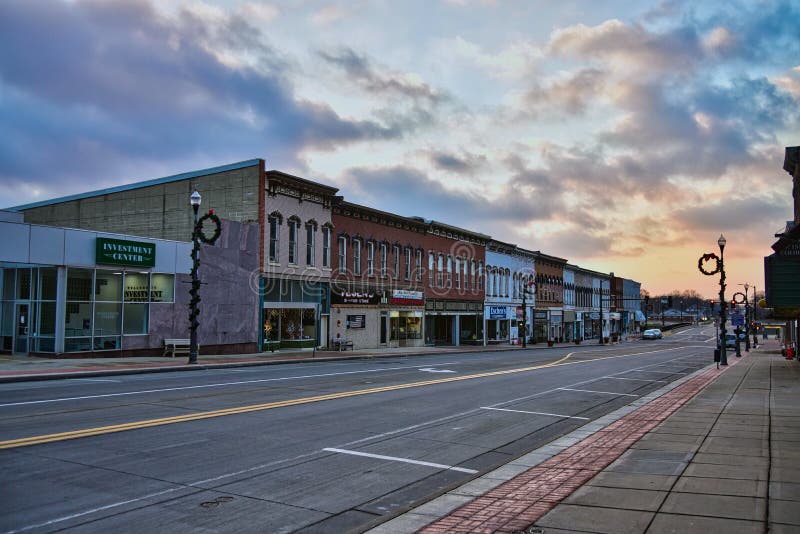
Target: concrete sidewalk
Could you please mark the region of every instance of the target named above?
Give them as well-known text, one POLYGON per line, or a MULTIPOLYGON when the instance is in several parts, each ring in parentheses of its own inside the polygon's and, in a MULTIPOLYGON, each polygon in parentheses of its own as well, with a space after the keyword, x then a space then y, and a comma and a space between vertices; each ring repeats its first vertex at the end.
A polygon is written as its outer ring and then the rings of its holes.
MULTIPOLYGON (((501 345, 479 346, 396 347, 374 349, 364 349, 344 351, 326 351, 307 349, 256 353, 250 354, 214 355, 200 355, 197 364, 187 364, 187 356, 175 357, 150 356, 146 357, 82 358, 48 358, 24 356, 0 355, 0 383, 39 380, 160 372, 185 371, 293 363, 386 357, 413 356, 454 353, 466 353, 512 351, 523 349, 520 345, 499 344, 501 345)), ((569 348, 599 345, 597 340, 588 340, 579 345, 572 343, 557 343, 550 347, 543 343, 528 345, 527 349, 569 348)))
POLYGON ((732 357, 728 368, 709 367, 673 383, 562 438, 369 531, 374 534, 429 533, 542 533, 546 534, 585 533, 777 533, 800 532, 800 414, 796 405, 800 395, 800 363, 781 359, 776 343, 767 343, 740 358, 732 357))

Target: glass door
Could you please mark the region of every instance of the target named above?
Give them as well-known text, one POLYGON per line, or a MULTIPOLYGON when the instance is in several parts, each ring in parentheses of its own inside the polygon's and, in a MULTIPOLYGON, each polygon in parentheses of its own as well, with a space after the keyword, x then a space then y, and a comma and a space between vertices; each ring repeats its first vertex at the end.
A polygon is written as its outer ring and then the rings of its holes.
POLYGON ((29 312, 29 304, 16 304, 15 309, 15 322, 13 350, 13 354, 28 354, 29 350, 28 342, 29 340, 29 325, 30 321, 29 312))

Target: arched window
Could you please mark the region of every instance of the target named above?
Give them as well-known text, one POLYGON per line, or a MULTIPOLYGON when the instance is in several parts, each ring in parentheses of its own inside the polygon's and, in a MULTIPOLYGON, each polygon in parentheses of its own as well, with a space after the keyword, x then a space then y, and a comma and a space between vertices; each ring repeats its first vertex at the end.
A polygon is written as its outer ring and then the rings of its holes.
POLYGON ((273 212, 268 216, 269 236, 269 262, 274 263, 279 263, 279 228, 282 223, 282 215, 278 212, 273 212))

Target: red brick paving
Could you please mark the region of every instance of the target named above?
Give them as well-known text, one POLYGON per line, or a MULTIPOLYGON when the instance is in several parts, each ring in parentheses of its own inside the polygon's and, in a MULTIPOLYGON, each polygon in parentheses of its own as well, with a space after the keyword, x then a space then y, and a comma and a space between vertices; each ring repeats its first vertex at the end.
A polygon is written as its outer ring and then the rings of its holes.
POLYGON ((711 368, 690 379, 664 395, 652 401, 576 444, 455 510, 447 516, 432 523, 420 530, 420 534, 495 533, 507 533, 522 532, 623 454, 632 445, 672 414, 724 371, 711 368))

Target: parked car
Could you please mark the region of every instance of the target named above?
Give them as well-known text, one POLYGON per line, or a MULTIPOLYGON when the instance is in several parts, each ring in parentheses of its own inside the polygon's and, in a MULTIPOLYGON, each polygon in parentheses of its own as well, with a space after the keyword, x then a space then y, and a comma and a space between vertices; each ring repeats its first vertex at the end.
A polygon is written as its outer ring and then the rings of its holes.
POLYGON ((662 339, 663 335, 660 329, 648 329, 643 332, 642 338, 645 339, 662 339))

